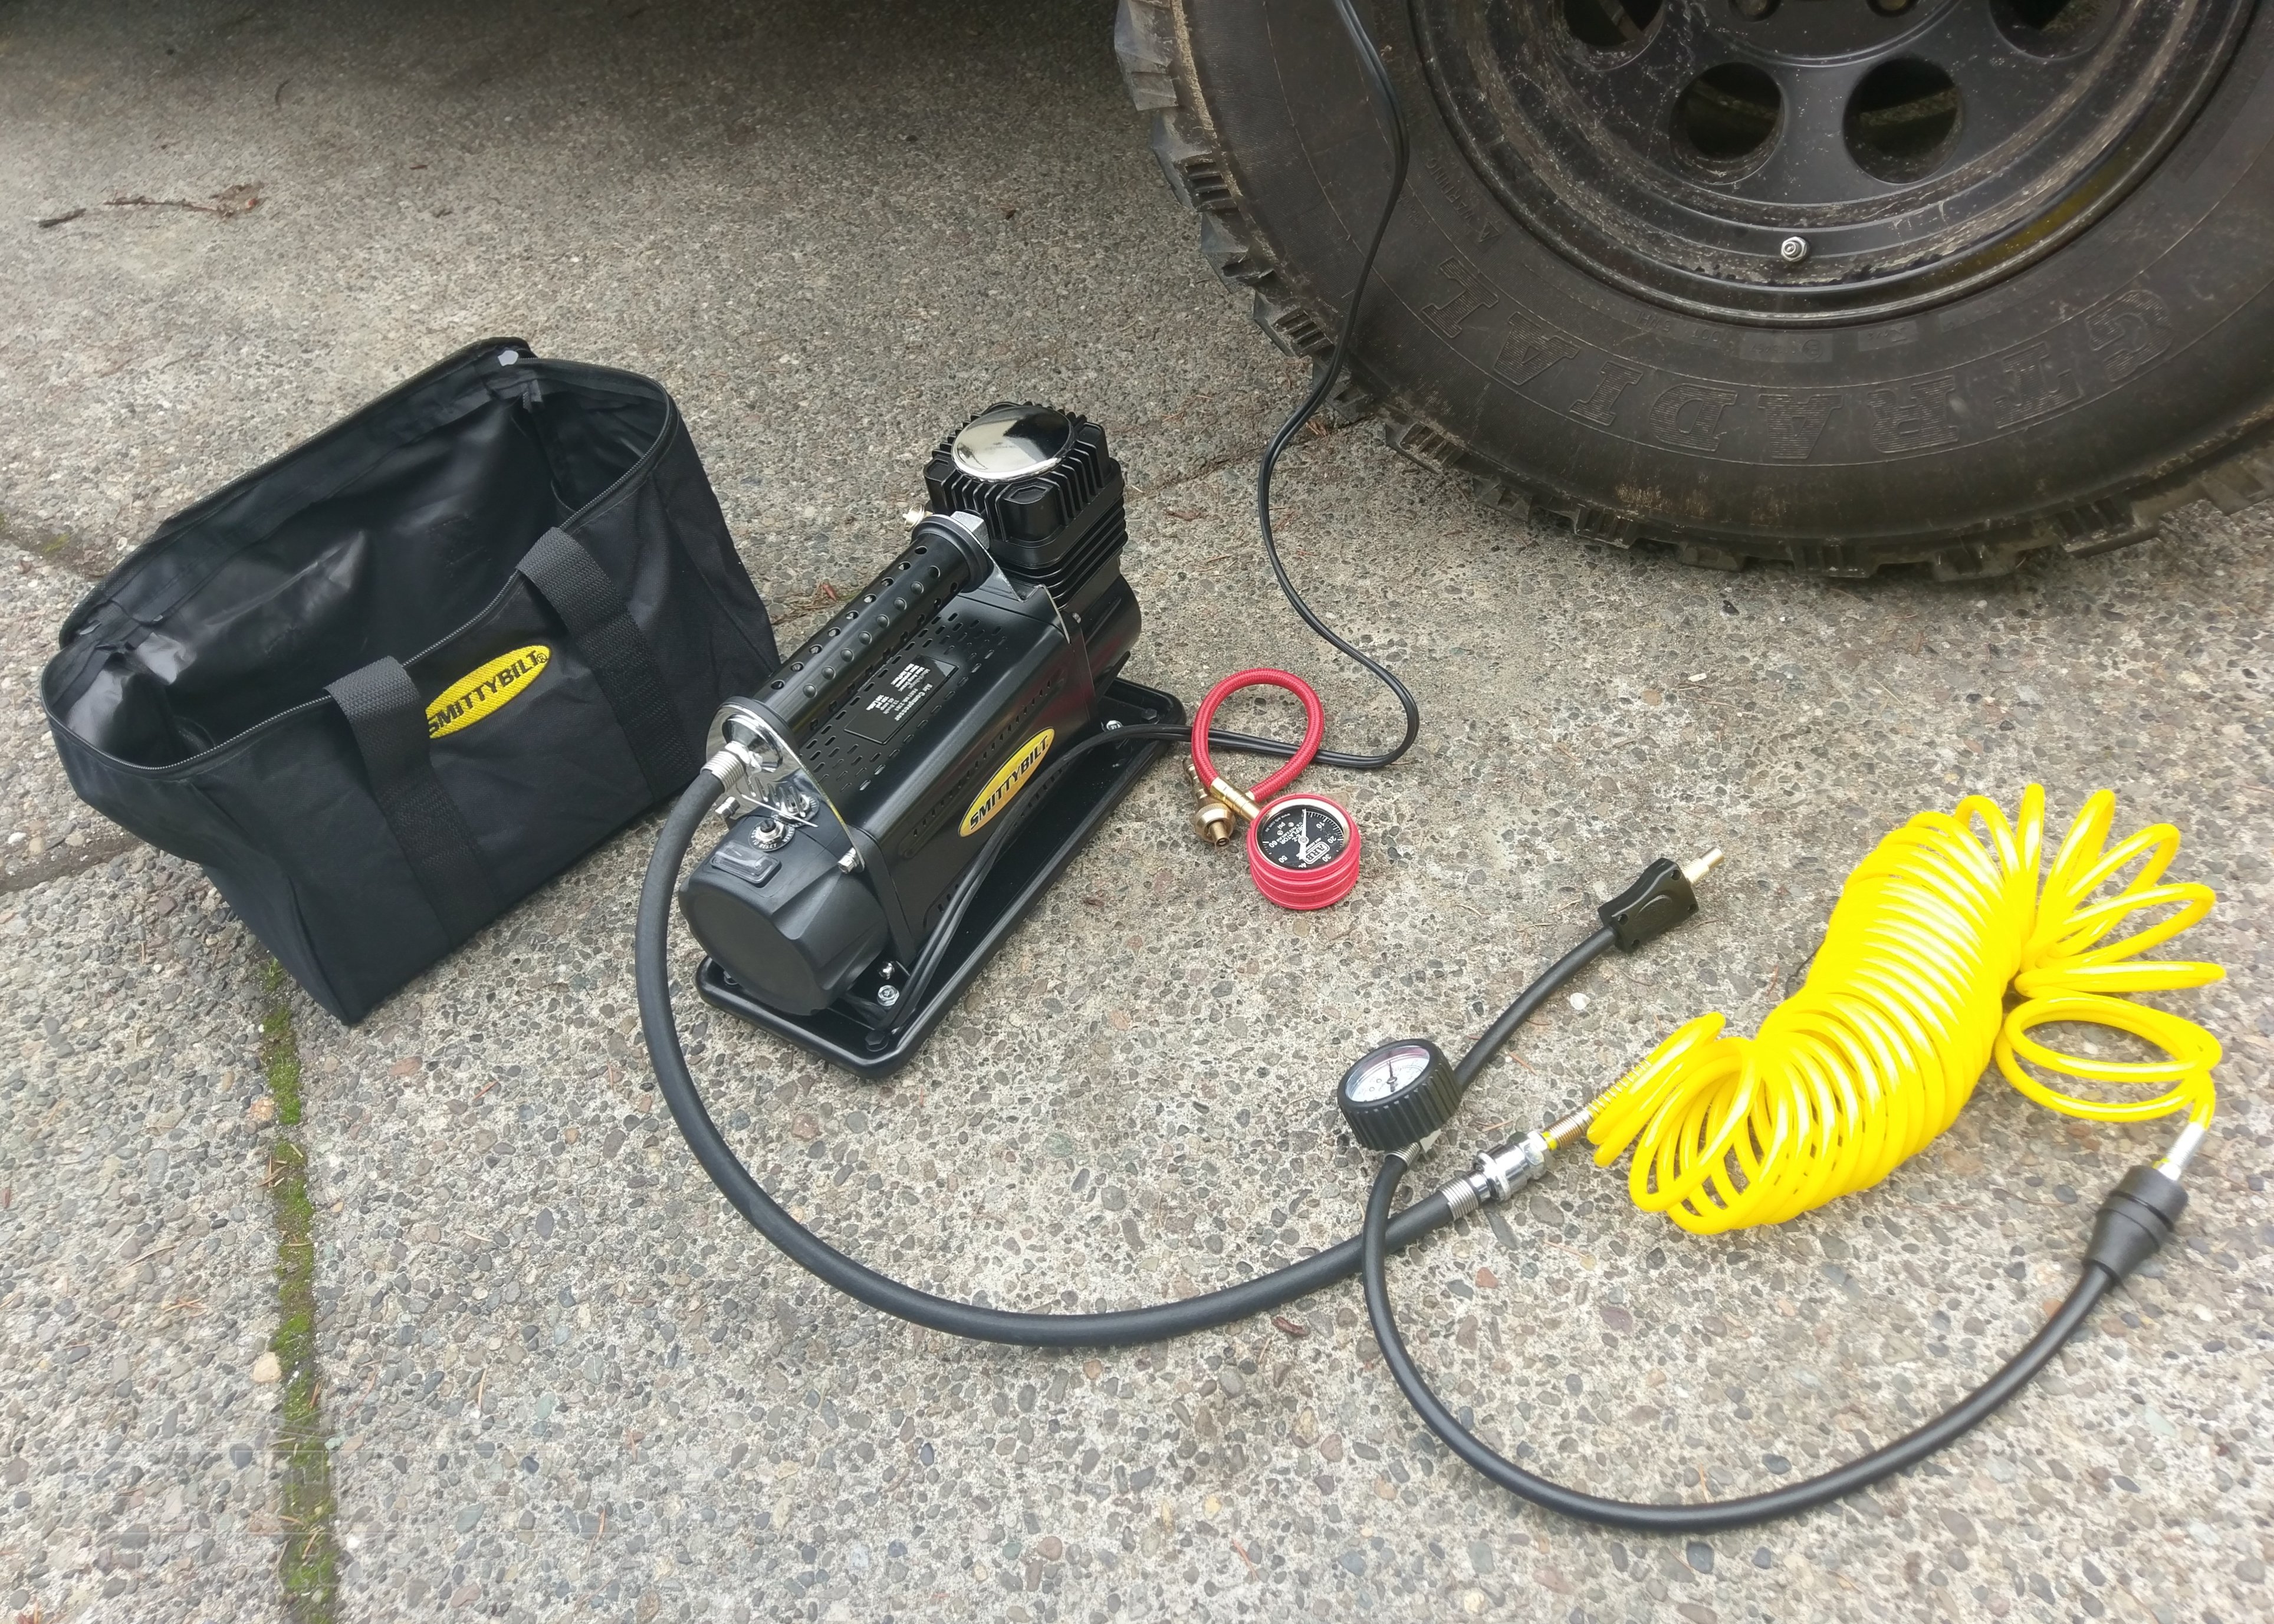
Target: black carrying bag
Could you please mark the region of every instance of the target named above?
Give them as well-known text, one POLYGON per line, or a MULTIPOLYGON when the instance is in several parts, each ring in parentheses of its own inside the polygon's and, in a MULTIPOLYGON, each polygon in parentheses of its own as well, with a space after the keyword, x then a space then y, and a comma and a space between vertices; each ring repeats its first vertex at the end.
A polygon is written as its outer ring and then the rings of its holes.
POLYGON ((654 381, 620 371, 531 357, 525 342, 501 338, 470 347, 306 443, 168 521, 72 613, 41 683, 46 713, 72 786, 93 808, 159 847, 200 863, 230 906, 317 1002, 350 1022, 574 860, 692 780, 712 712, 725 696, 755 690, 779 662, 768 622, 674 403, 654 381))

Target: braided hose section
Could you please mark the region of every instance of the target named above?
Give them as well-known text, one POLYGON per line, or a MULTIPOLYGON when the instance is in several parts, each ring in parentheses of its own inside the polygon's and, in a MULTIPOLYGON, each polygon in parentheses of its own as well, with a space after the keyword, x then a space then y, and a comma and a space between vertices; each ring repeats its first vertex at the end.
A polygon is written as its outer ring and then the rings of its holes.
POLYGON ((2216 898, 2203 884, 2163 882, 2180 841, 2172 824, 2154 824, 2108 847, 2115 796, 2104 789, 2086 801, 2040 880, 2045 793, 2030 785, 2013 822, 1987 797, 1966 796, 1952 813, 1924 812, 1884 838, 1847 881, 1804 984, 1766 1018, 1753 1038, 1728 1034, 1719 1013, 1688 1021, 1594 1105, 1590 1133, 1600 1166, 1633 1147, 1628 1185, 1634 1202, 1697 1234, 1781 1222, 1879 1182, 1948 1127, 1992 1059, 2013 1086, 2040 1105, 2088 1121, 2137 1122, 2183 1111, 2198 1128, 2212 1116, 2219 1043, 2200 1025, 2125 996, 2208 984, 2224 975, 2217 964, 2142 959, 2206 915, 2216 898), (2154 1061, 2120 1061, 2069 1054, 2038 1042, 2032 1029, 2052 1022, 2097 1024, 2131 1034, 2163 1051, 2154 1061), (2052 1088, 2032 1068, 2090 1084, 2163 1090, 2149 1098, 2089 1099, 2052 1088))

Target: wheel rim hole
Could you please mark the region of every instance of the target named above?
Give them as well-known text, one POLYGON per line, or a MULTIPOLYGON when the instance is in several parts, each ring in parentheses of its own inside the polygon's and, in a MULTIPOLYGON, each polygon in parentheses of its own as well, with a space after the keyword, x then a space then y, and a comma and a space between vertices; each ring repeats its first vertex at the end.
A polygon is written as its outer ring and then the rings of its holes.
POLYGON ((1662 7, 1663 0, 1562 0, 1562 14, 1568 32, 1581 44, 1597 51, 1623 52, 1638 45, 1662 7))
POLYGON ((1892 184, 1916 181, 1933 172, 1948 154, 1959 129, 1962 109, 1958 89, 1946 71, 1927 62, 1903 59, 1880 64, 1864 78, 1850 96, 1844 117, 1844 138, 1850 158, 1867 174, 1892 184))
POLYGON ((1782 95, 1774 80, 1764 71, 1745 64, 1723 64, 1702 72, 1684 88, 1675 103, 1675 136, 1690 156, 1711 168, 1737 166, 1765 150, 1773 139, 1782 111, 1782 95))
POLYGON ((1999 30, 2011 43, 2035 56, 2056 56, 2072 50, 2093 39, 2114 8, 2112 0, 1993 0, 1992 11, 1999 30))

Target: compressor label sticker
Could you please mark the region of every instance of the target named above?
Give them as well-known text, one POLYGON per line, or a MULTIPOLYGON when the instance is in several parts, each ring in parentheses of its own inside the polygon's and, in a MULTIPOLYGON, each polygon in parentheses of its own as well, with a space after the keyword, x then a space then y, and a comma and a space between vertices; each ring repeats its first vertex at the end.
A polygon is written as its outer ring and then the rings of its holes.
POLYGON ((1006 807, 1036 771, 1052 746, 1056 730, 1046 728, 1024 743, 987 784, 965 814, 960 831, 966 838, 975 833, 1006 807))
POLYGON ((879 745, 889 741, 926 703, 940 690, 950 673, 926 659, 911 658, 905 660, 868 702, 841 723, 847 732, 879 745))
POLYGON ((427 709, 425 715, 429 739, 438 739, 469 726, 503 706, 523 692, 549 665, 551 650, 546 645, 528 645, 512 650, 481 665, 444 691, 427 709))

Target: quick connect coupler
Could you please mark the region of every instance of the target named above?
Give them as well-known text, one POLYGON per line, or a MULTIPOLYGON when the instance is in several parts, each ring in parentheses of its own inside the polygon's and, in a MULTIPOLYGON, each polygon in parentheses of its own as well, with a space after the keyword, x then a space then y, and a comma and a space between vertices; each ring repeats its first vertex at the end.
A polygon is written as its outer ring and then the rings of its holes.
POLYGON ((1438 1193, 1445 1199, 1455 1219, 1469 1216, 1487 1203, 1502 1204, 1534 1180, 1546 1168, 1552 1154, 1584 1132, 1593 1114, 1592 1105, 1571 1113, 1554 1124, 1478 1154, 1474 1170, 1446 1184, 1438 1193))

